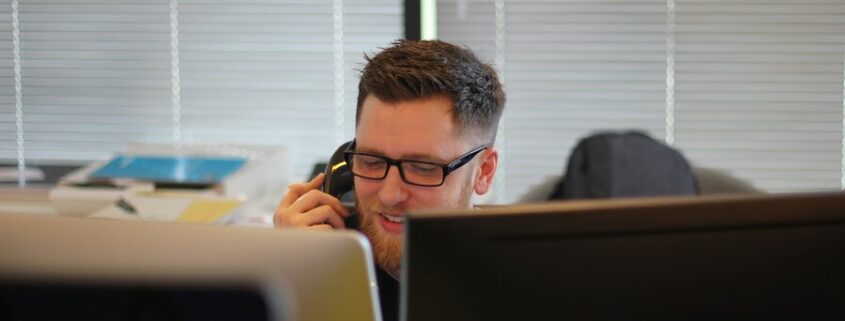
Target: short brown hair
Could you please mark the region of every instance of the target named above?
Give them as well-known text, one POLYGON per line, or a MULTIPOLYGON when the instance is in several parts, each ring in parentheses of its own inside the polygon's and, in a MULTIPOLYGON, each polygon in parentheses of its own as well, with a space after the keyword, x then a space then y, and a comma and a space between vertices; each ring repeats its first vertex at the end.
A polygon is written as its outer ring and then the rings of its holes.
POLYGON ((489 143, 493 143, 498 124, 504 108, 505 95, 495 71, 490 65, 479 60, 471 50, 442 41, 419 41, 399 40, 372 57, 364 56, 367 63, 361 73, 358 94, 356 114, 356 127, 360 119, 362 104, 368 95, 373 95, 380 100, 390 103, 395 103, 428 98, 440 95, 448 97, 453 102, 453 119, 462 135, 468 130, 479 133, 489 143))

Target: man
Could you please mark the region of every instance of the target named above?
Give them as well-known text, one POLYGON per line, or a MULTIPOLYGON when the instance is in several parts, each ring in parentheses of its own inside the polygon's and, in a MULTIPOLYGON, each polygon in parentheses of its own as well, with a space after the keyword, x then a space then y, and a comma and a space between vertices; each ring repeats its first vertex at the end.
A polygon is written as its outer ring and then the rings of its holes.
MULTIPOLYGON (((472 193, 483 195, 489 191, 497 165, 498 153, 493 145, 498 124, 504 107, 505 96, 493 67, 483 63, 470 51, 442 41, 397 41, 373 57, 368 57, 360 79, 356 115, 356 132, 354 145, 346 156, 354 176, 357 214, 361 224, 360 229, 370 240, 379 270, 378 277, 382 309, 385 320, 398 318, 398 280, 402 248, 403 214, 410 210, 434 208, 469 208, 472 193)), ((318 229, 344 229, 343 218, 351 215, 337 199, 318 190, 324 179, 322 174, 308 183, 291 185, 275 214, 274 221, 276 226, 318 229)))

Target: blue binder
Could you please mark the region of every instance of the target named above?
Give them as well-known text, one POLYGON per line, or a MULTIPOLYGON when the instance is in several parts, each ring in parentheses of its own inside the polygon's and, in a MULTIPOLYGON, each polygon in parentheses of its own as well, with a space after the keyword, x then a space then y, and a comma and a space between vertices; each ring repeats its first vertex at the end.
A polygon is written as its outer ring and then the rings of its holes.
POLYGON ((237 171, 246 163, 246 159, 233 157, 199 156, 161 156, 121 155, 114 158, 94 172, 90 177, 98 179, 124 178, 146 180, 154 182, 167 183, 200 184, 212 184, 220 182, 226 177, 237 171))

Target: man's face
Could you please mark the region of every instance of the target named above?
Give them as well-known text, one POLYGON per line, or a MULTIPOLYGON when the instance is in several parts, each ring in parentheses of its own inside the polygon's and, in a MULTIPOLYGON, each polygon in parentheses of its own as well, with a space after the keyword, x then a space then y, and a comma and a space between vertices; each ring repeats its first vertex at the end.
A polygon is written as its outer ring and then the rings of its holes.
MULTIPOLYGON (((476 147, 467 139, 461 139, 452 118, 452 103, 448 98, 442 97, 388 104, 371 95, 364 100, 356 131, 356 150, 395 159, 418 160, 446 164, 476 147)), ((443 185, 436 187, 422 187, 408 184, 403 181, 397 167, 392 166, 383 181, 354 177, 357 211, 360 216, 361 229, 371 241, 377 263, 388 272, 398 276, 402 248, 403 214, 409 209, 443 208, 470 208, 470 198, 479 174, 478 159, 488 154, 485 150, 471 162, 448 175, 443 185)))

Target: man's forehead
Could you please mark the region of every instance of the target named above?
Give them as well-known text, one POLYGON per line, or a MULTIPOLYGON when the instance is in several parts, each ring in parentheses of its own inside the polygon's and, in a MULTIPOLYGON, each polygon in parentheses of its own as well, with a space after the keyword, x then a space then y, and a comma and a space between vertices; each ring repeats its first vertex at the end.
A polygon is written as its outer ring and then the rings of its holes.
POLYGON ((418 112, 435 113, 446 113, 451 119, 454 109, 454 103, 447 95, 436 95, 415 99, 411 99, 395 101, 385 101, 375 95, 371 94, 364 99, 360 108, 362 113, 366 113, 374 108, 385 107, 387 108, 410 107, 415 109, 419 108, 418 112))
POLYGON ((427 138, 438 140, 454 139, 457 135, 457 127, 453 119, 451 102, 448 98, 436 97, 425 99, 392 103, 388 103, 371 96, 366 99, 356 130, 357 136, 374 135, 389 135, 401 138, 423 140, 427 138))
POLYGON ((443 141, 421 140, 411 140, 405 141, 397 140, 392 137, 388 139, 369 139, 368 136, 356 137, 356 151, 376 154, 398 159, 413 159, 443 162, 450 161, 457 155, 464 152, 468 144, 461 139, 457 137, 443 141))

